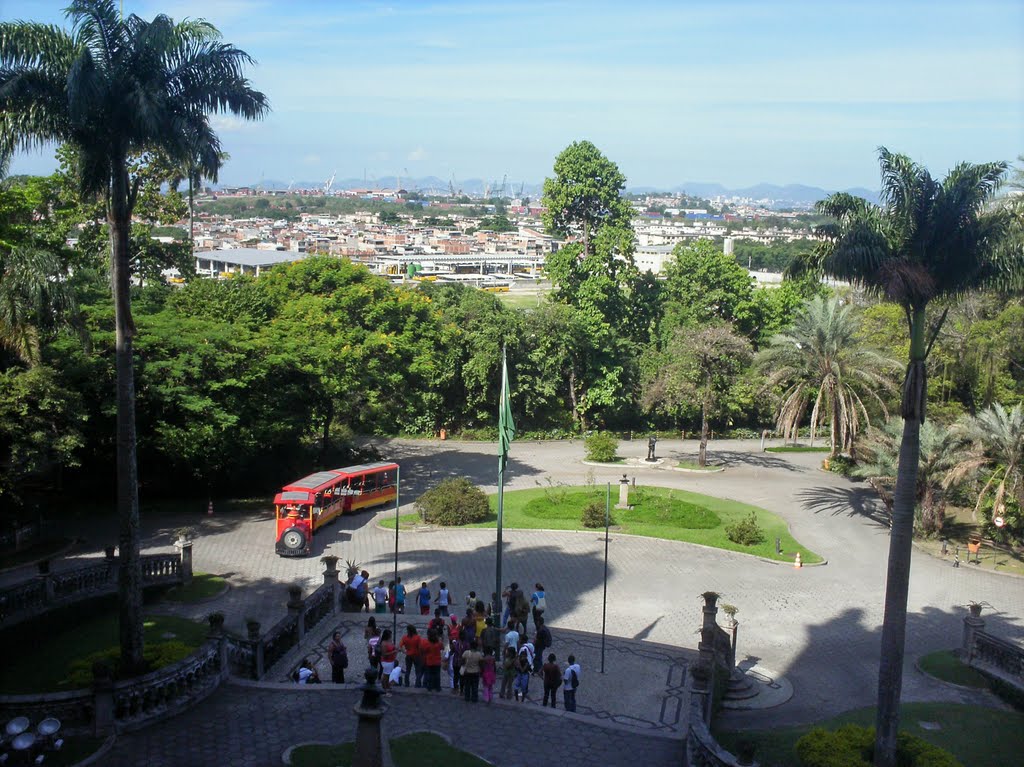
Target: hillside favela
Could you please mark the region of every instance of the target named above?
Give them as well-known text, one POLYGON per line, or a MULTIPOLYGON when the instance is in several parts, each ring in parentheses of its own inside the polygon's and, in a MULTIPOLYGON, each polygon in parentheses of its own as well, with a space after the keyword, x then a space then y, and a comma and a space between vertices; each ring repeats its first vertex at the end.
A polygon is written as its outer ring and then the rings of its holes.
POLYGON ((350 1, 8 0, 0 15, 0 765, 59 767, 484 767, 1003 767, 1024 763, 1024 124, 1024 5, 1012 1, 695 3, 350 1))

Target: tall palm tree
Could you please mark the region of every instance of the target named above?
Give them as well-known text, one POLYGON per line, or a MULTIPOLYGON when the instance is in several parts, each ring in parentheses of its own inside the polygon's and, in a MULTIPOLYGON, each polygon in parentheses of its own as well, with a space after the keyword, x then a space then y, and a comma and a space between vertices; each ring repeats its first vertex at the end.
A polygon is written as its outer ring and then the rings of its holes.
POLYGON ((833 297, 825 299, 819 296, 808 302, 796 317, 793 326, 786 332, 772 338, 769 345, 758 356, 758 364, 766 373, 768 386, 785 386, 777 415, 777 429, 788 439, 794 439, 809 407, 812 439, 820 422, 829 421, 831 456, 850 449, 862 423, 869 424, 869 415, 864 399, 874 399, 885 413, 885 404, 879 393, 896 390, 893 375, 897 364, 874 350, 864 347, 857 337, 859 324, 852 308, 833 297))
POLYGON ((904 423, 893 509, 880 660, 875 755, 875 767, 894 767, 905 644, 906 616, 921 429, 926 409, 926 358, 939 327, 927 327, 927 305, 935 299, 959 296, 970 290, 992 284, 1020 286, 1023 273, 1021 252, 996 248, 1008 229, 1009 218, 1003 210, 987 208, 986 203, 998 186, 1007 167, 1005 163, 958 164, 940 183, 920 164, 882 147, 879 151, 882 180, 882 203, 880 207, 841 192, 818 203, 818 210, 835 221, 818 229, 824 239, 822 267, 826 274, 859 284, 900 305, 905 310, 910 338, 910 356, 903 387, 901 410, 904 423))
MULTIPOLYGON (((916 496, 920 514, 919 527, 926 534, 940 533, 945 520, 946 495, 949 488, 955 481, 953 470, 964 457, 961 442, 952 428, 929 420, 922 425, 920 436, 921 447, 916 496)), ((870 429, 866 440, 858 443, 859 462, 851 474, 865 479, 875 488, 888 508, 891 520, 893 504, 892 487, 897 477, 901 439, 904 428, 903 418, 895 417, 878 427, 870 429)))
MULTIPOLYGON (((984 484, 979 494, 975 509, 975 515, 988 499, 992 500, 992 517, 1004 515, 1007 501, 1024 502, 1024 405, 1019 403, 1008 411, 1000 403, 996 403, 973 416, 967 416, 957 426, 957 430, 968 449, 962 451, 961 457, 954 469, 954 479, 962 479, 980 470, 984 484)), ((1017 524, 1024 524, 1024 519, 1017 524)))
POLYGON ((115 308, 117 393, 117 492, 120 523, 120 631, 121 663, 131 671, 143 667, 142 602, 132 347, 135 330, 131 315, 129 231, 140 182, 130 174, 129 155, 157 152, 182 163, 199 140, 219 150, 219 142, 208 121, 208 114, 227 111, 251 120, 263 116, 269 108, 264 94, 252 89, 242 70, 252 61, 245 52, 221 41, 218 30, 203 20, 176 22, 161 14, 148 22, 134 15, 121 18, 112 0, 73 0, 66 11, 73 31, 30 22, 0 23, 0 156, 54 142, 69 142, 78 149, 80 191, 84 198, 99 195, 105 200, 111 245, 112 288, 115 308))

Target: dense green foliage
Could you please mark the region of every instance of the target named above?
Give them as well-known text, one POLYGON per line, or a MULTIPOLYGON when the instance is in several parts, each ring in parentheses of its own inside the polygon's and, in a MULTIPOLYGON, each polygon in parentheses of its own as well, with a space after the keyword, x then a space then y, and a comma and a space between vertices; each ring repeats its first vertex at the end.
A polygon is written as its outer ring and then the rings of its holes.
POLYGON ((612 435, 606 432, 595 432, 585 439, 586 460, 597 462, 614 462, 617 458, 617 454, 618 440, 612 435))
POLYGON ((445 526, 461 525, 481 521, 488 517, 489 507, 488 496, 465 477, 446 479, 420 496, 415 505, 422 519, 427 523, 445 526))
POLYGON ((765 536, 763 529, 759 525, 755 514, 752 512, 749 516, 725 528, 727 537, 733 542, 745 546, 755 545, 764 542, 765 536))
POLYGON ((582 513, 581 520, 582 525, 587 528, 599 528, 605 526, 606 520, 610 524, 614 523, 609 514, 607 516, 606 504, 599 501, 593 501, 585 506, 582 513))
MULTIPOLYGON (((795 749, 801 767, 866 767, 871 764, 875 736, 873 729, 850 724, 831 731, 820 728, 812 731, 798 740, 795 749)), ((901 733, 897 739, 896 751, 898 764, 908 767, 960 767, 960 763, 948 752, 911 735, 901 733)))

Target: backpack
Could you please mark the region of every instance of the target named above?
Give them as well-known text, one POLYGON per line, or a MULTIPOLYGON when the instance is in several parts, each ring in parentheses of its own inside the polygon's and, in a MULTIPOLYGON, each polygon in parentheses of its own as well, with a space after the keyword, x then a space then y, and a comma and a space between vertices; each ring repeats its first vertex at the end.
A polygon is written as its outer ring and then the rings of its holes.
POLYGON ((541 651, 552 646, 552 636, 550 631, 545 624, 537 635, 537 642, 536 642, 538 651, 541 651))

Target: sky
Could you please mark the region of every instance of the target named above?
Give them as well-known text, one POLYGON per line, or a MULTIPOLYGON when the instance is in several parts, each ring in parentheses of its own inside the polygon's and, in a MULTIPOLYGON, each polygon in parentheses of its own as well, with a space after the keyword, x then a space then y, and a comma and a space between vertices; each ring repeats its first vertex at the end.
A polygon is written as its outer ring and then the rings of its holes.
MULTIPOLYGON (((340 0, 123 0, 123 11, 151 19, 156 13, 206 19, 258 62, 248 71, 253 86, 268 95, 273 112, 261 122, 248 124, 228 115, 213 118, 231 160, 221 173, 221 184, 256 184, 261 178, 285 181, 387 176, 502 179, 535 183, 552 174, 553 158, 572 141, 588 138, 619 166, 632 186, 670 187, 689 181, 716 181, 734 188, 764 182, 809 184, 831 190, 853 187, 879 188, 876 147, 883 145, 923 163, 937 176, 960 161, 1013 160, 1024 151, 1024 1, 871 0, 790 1, 562 2, 363 2, 340 0)), ((0 21, 29 20, 65 25, 62 0, 0 0, 0 21)), ((48 173, 55 167, 51 151, 17 157, 12 173, 48 173)))

